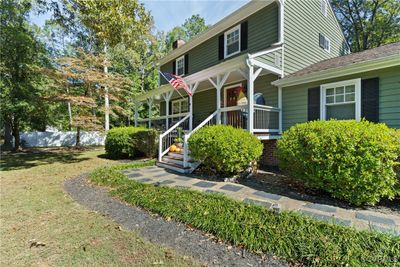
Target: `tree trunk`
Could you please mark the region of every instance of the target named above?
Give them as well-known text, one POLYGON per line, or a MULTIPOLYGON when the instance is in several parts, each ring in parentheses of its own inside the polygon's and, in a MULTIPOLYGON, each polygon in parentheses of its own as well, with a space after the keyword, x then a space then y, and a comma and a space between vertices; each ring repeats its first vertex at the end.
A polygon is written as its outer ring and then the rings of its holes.
MULTIPOLYGON (((105 94, 104 99, 105 97, 105 131, 108 131, 109 129, 109 100, 108 89, 109 88, 105 87, 105 94)), ((108 73, 108 69, 106 59, 107 58, 105 58, 104 65, 104 73, 106 74, 108 73)), ((107 54, 107 44, 104 45, 104 49, 105 57, 108 55, 107 54)))
POLYGON ((7 121, 5 121, 4 130, 4 143, 2 147, 2 150, 11 150, 13 147, 13 141, 12 130, 11 123, 7 121))
MULTIPOLYGON (((72 122, 73 124, 72 117, 72 109, 71 104, 69 101, 67 104, 68 109, 69 121, 68 130, 71 131, 72 129, 72 122)), ((67 94, 69 94, 69 91, 68 87, 66 88, 67 94)))
POLYGON ((80 131, 81 129, 78 125, 76 135, 76 147, 80 147, 80 131))
POLYGON ((19 123, 15 121, 14 120, 13 129, 13 134, 15 142, 14 145, 14 151, 19 151, 21 148, 20 134, 19 123))

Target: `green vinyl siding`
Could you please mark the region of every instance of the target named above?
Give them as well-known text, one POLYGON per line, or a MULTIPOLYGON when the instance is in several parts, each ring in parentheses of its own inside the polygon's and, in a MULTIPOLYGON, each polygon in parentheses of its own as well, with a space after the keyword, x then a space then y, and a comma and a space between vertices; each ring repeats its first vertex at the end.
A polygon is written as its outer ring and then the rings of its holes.
POLYGON ((272 85, 271 86, 271 82, 276 80, 279 78, 275 75, 269 74, 271 75, 264 75, 257 78, 254 83, 254 92, 257 93, 262 93, 265 100, 265 105, 270 106, 277 107, 278 105, 278 88, 272 85))
POLYGON ((345 53, 347 47, 340 27, 337 22, 334 14, 328 5, 327 18, 321 13, 321 0, 309 0, 305 1, 291 0, 287 0, 285 3, 284 49, 284 68, 285 74, 290 74, 314 63, 327 59, 339 56, 345 53), (330 52, 325 51, 323 48, 319 47, 319 32, 328 37, 331 47, 330 52))
MULTIPOLYGON (((222 62, 233 58, 245 53, 252 53, 266 49, 278 41, 278 7, 276 3, 273 3, 255 13, 239 23, 231 26, 233 27, 245 21, 248 21, 248 49, 224 60, 219 60, 218 54, 219 48, 219 44, 218 40, 219 36, 225 32, 228 28, 222 32, 190 50, 187 54, 189 59, 188 73, 184 75, 189 75, 218 64, 222 62)), ((160 67, 161 71, 172 72, 173 68, 173 63, 171 61, 160 67)), ((161 77, 161 84, 165 84, 167 82, 161 77)))
POLYGON ((400 72, 400 67, 390 67, 392 68, 383 69, 376 71, 372 71, 360 74, 344 76, 337 78, 316 82, 283 88, 282 91, 283 119, 283 129, 287 129, 295 124, 307 121, 307 105, 308 89, 316 87, 327 83, 336 82, 358 78, 365 79, 379 77, 379 121, 386 123, 389 127, 400 128, 400 76, 398 75, 400 72))

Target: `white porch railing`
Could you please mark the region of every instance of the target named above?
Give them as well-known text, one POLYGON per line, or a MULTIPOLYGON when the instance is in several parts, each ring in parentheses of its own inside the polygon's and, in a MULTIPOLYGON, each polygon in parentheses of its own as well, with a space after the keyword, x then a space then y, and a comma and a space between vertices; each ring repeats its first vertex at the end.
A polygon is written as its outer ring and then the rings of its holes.
POLYGON ((161 161, 163 156, 168 153, 170 147, 174 142, 174 140, 177 136, 176 128, 181 125, 190 118, 190 114, 187 114, 187 115, 170 128, 167 131, 160 135, 159 140, 159 156, 158 160, 161 161))
MULTIPOLYGON (((148 127, 149 120, 150 122, 151 120, 151 126, 159 130, 163 131, 167 130, 166 123, 168 117, 168 125, 173 125, 180 120, 190 114, 187 112, 185 113, 174 114, 170 115, 166 116, 166 115, 149 118, 138 119, 138 124, 141 125, 148 127)), ((188 129, 188 121, 183 127, 184 129, 188 129)))
MULTIPOLYGON (((279 133, 279 117, 280 109, 275 107, 263 105, 254 104, 253 128, 253 132, 260 133, 279 133)), ((237 128, 248 129, 248 105, 241 105, 237 106, 233 106, 229 107, 221 108, 222 120, 222 124, 229 125, 237 128)))

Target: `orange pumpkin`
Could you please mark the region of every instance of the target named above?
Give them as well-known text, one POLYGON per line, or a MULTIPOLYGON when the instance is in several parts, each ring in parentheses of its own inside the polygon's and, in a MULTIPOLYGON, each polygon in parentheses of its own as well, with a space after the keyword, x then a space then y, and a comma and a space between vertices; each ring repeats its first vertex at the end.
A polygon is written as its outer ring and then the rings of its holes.
POLYGON ((178 149, 175 145, 171 145, 169 151, 174 152, 176 152, 177 148, 178 149))

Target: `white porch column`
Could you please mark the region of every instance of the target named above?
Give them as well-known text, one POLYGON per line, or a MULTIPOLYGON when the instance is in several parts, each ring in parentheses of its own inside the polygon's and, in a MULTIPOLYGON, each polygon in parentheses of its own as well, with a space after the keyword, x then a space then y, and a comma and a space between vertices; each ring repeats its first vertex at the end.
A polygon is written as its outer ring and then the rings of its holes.
POLYGON ((172 98, 173 91, 170 92, 169 92, 162 94, 162 95, 165 101, 166 105, 166 113, 165 111, 166 117, 166 130, 170 129, 169 128, 169 107, 171 96, 172 98))
POLYGON ((148 128, 151 128, 151 123, 152 111, 153 97, 149 98, 147 100, 149 110, 148 111, 148 117, 149 119, 148 124, 148 128))
POLYGON ((283 124, 282 126, 283 119, 283 115, 282 111, 283 113, 282 106, 282 87, 278 87, 278 100, 279 116, 279 134, 282 134, 282 130, 283 124))
POLYGON ((189 96, 189 110, 190 114, 189 123, 189 131, 192 131, 193 129, 193 96, 195 92, 197 89, 199 82, 197 82, 194 84, 189 85, 189 88, 192 94, 192 96, 189 96))
POLYGON ((216 105, 217 111, 216 122, 217 124, 221 124, 221 90, 224 84, 229 76, 231 72, 227 72, 227 73, 219 75, 217 75, 217 79, 216 83, 212 78, 209 78, 209 80, 216 89, 217 93, 216 101, 217 101, 216 105))
POLYGON ((218 111, 217 114, 216 120, 216 124, 221 124, 221 87, 222 87, 220 79, 220 75, 218 75, 217 78, 217 89, 216 87, 217 92, 217 96, 216 98, 217 104, 216 106, 218 111))
POLYGON ((134 123, 135 127, 138 127, 138 110, 140 106, 141 105, 137 102, 135 102, 134 107, 135 114, 134 115, 134 123))
POLYGON ((253 134, 254 122, 254 76, 254 66, 250 64, 249 65, 249 74, 248 76, 249 78, 247 82, 248 82, 247 88, 248 94, 247 93, 248 101, 248 131, 253 134))

